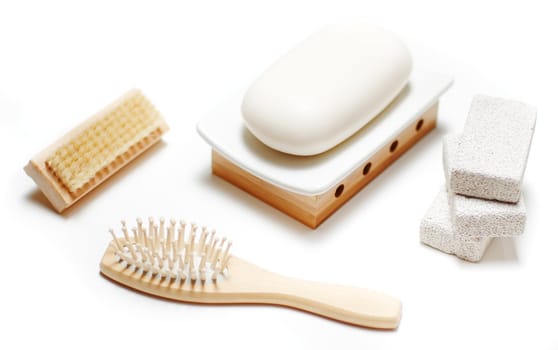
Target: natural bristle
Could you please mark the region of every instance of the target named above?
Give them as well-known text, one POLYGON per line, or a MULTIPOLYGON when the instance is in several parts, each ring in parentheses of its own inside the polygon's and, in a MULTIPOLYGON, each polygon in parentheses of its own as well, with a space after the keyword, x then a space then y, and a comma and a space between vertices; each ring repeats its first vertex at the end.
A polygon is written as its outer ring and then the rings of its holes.
POLYGON ((174 219, 169 220, 169 224, 165 226, 165 218, 160 218, 158 226, 150 216, 147 228, 142 226, 143 222, 140 218, 136 219, 136 226, 131 229, 133 237, 131 237, 125 221, 121 221, 122 238, 117 237, 113 229, 108 230, 112 236, 115 250, 115 257, 118 262, 124 263, 127 267, 140 270, 145 274, 154 278, 158 276, 183 281, 188 280, 192 282, 210 280, 216 282, 221 278, 225 278, 228 271, 227 266, 230 256, 231 242, 224 238, 215 237, 215 230, 210 231, 205 227, 198 229, 197 225, 193 223, 188 224, 184 221, 180 221, 177 231, 178 236, 175 235, 176 223, 174 219), (187 226, 190 226, 188 236, 186 236, 187 226))
POLYGON ((62 212, 82 198, 135 159, 159 142, 162 136, 169 128, 161 114, 147 98, 137 89, 132 89, 69 131, 33 157, 23 169, 32 178, 57 212, 62 212))
POLYGON ((77 192, 103 169, 110 165, 115 159, 128 151, 143 139, 156 131, 159 121, 162 117, 152 104, 136 89, 133 94, 124 102, 106 111, 104 116, 93 123, 58 148, 51 156, 46 159, 46 164, 50 170, 71 193, 77 192))

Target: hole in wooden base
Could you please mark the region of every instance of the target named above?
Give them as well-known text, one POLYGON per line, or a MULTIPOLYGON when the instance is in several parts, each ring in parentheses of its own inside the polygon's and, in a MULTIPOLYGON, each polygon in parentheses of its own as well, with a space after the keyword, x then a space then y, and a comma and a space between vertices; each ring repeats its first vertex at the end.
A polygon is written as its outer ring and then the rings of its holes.
POLYGON ((369 172, 371 168, 371 162, 368 162, 364 167, 362 173, 363 175, 367 175, 369 172))
POLYGON ((335 192, 335 197, 337 198, 341 196, 344 190, 344 185, 342 184, 338 186, 335 192))
POLYGON ((394 152, 397 148, 398 144, 398 141, 396 140, 391 144, 390 148, 390 152, 394 152))
POLYGON ((415 129, 417 130, 415 131, 420 131, 420 130, 422 127, 424 123, 424 121, 425 120, 421 119, 417 122, 415 129))

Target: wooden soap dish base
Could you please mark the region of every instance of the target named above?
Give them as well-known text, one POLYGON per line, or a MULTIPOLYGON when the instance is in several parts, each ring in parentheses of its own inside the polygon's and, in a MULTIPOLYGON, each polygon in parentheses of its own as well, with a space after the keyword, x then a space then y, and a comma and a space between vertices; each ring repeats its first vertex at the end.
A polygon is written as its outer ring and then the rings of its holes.
POLYGON ((347 176, 341 182, 324 193, 317 195, 305 195, 292 192, 278 187, 255 176, 234 164, 219 153, 213 148, 212 153, 212 173, 218 176, 292 217, 313 229, 317 227, 365 186, 414 145, 430 131, 436 127, 438 103, 434 103, 424 114, 417 118, 416 122, 410 125, 392 140, 386 140, 386 145, 368 159, 358 168, 347 176))

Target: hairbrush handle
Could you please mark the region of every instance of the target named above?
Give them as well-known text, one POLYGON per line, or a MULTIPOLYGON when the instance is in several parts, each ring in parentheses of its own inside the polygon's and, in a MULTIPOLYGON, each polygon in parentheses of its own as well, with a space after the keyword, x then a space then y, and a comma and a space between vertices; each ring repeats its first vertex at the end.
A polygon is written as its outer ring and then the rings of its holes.
POLYGON ((400 300, 382 293, 362 288, 326 283, 285 278, 276 284, 278 299, 275 303, 300 309, 329 318, 356 325, 373 328, 392 329, 397 328, 401 317, 401 304, 400 300))
POLYGON ((310 281, 282 276, 266 270, 233 256, 230 263, 231 273, 231 282, 238 277, 244 281, 235 280, 244 286, 238 289, 244 289, 244 299, 240 302, 249 302, 281 305, 299 309, 340 321, 369 328, 392 329, 397 328, 401 317, 402 302, 398 299, 382 293, 362 288, 319 282, 310 281))

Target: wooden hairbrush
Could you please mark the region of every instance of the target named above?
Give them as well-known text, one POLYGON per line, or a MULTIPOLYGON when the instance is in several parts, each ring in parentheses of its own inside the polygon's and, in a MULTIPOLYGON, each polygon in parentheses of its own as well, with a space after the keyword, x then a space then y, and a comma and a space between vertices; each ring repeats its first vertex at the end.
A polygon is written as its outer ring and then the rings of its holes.
POLYGON ((219 304, 267 304, 287 306, 351 324, 370 328, 393 329, 398 326, 401 315, 401 304, 399 300, 381 293, 360 288, 295 279, 275 274, 230 254, 231 241, 217 237, 215 231, 182 221, 178 223, 173 220, 166 224, 164 218, 156 222, 151 218, 145 226, 140 218, 136 220, 136 226, 129 230, 122 220, 122 236, 118 238, 113 230, 109 230, 113 238, 104 255, 100 265, 102 274, 119 283, 142 292, 173 300, 198 303, 219 304))

